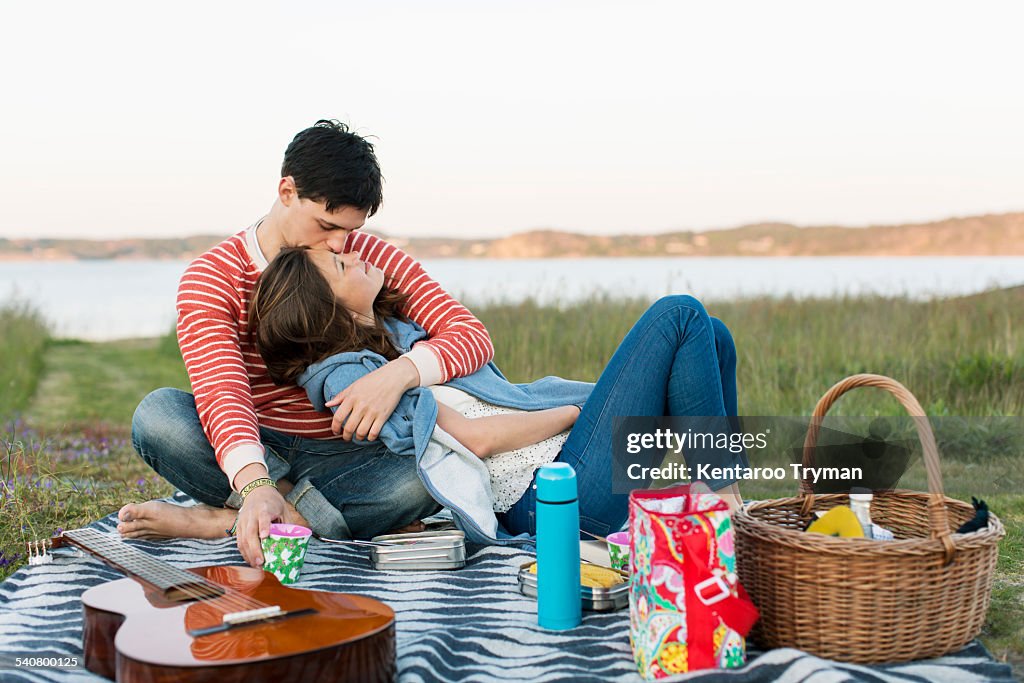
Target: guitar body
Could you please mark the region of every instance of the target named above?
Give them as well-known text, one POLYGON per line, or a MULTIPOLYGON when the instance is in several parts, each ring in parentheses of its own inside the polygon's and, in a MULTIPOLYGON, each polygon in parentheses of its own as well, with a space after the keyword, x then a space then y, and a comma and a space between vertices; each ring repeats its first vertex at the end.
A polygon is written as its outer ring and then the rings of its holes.
POLYGON ((321 680, 362 682, 391 681, 396 677, 394 612, 386 605, 369 597, 283 587, 272 574, 247 566, 200 567, 189 571, 233 592, 215 598, 189 602, 171 601, 149 583, 128 577, 91 588, 83 594, 84 627, 83 642, 86 669, 121 683, 188 681, 219 683, 265 681, 321 680), (285 611, 313 609, 315 613, 247 624, 221 632, 193 637, 188 631, 221 625, 223 614, 245 610, 243 595, 265 604, 278 606, 285 611))

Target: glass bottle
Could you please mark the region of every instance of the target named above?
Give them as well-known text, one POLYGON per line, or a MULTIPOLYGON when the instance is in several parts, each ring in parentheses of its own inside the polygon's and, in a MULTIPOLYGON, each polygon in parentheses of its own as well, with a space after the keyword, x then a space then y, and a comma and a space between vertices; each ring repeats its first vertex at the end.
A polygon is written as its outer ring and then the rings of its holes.
POLYGON ((873 525, 870 514, 870 504, 873 498, 873 494, 870 489, 858 487, 853 487, 849 495, 850 503, 850 507, 852 511, 861 525, 865 538, 874 538, 873 525))

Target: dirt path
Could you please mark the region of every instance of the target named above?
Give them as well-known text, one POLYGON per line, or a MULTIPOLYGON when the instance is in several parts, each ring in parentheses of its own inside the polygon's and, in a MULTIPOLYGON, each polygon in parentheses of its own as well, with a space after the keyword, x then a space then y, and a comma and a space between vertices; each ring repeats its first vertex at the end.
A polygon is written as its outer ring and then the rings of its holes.
POLYGON ((26 420, 45 429, 61 429, 71 425, 104 423, 112 427, 128 429, 136 405, 149 392, 162 386, 174 386, 187 389, 189 385, 177 350, 161 339, 137 339, 102 343, 60 342, 52 344, 46 353, 44 370, 36 391, 26 410, 26 420))

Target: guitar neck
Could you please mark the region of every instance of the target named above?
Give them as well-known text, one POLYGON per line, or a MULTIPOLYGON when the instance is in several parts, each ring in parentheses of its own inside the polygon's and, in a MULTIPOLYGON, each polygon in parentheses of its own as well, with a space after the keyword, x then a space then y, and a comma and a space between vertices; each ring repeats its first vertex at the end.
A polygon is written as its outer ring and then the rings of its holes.
POLYGON ((174 567, 148 554, 126 544, 119 538, 103 533, 91 528, 84 528, 62 532, 62 537, 65 541, 95 556, 99 559, 128 575, 151 585, 163 593, 165 597, 171 600, 185 600, 200 597, 215 597, 223 593, 222 588, 191 572, 174 567))

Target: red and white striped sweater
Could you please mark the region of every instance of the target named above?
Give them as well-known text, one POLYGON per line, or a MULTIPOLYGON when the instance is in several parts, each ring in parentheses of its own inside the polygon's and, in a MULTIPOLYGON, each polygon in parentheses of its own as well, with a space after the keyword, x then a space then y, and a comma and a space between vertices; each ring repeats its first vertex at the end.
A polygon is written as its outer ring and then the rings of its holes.
MULTIPOLYGON (((229 238, 192 261, 180 280, 177 301, 177 336, 191 383, 201 424, 216 453, 218 463, 233 483, 235 474, 247 464, 264 461, 258 426, 309 438, 337 438, 330 430, 332 414, 314 411, 304 390, 294 385, 278 387, 271 380, 261 357, 245 333, 248 303, 256 281, 266 262, 255 239, 255 226, 229 238)), ((403 251, 375 236, 359 231, 350 233, 343 251, 360 251, 362 259, 384 271, 385 285, 410 295, 403 312, 426 329, 430 336, 406 355, 417 365, 422 385, 441 384, 453 377, 471 374, 493 358, 493 346, 484 325, 426 274, 421 265, 403 251)))

